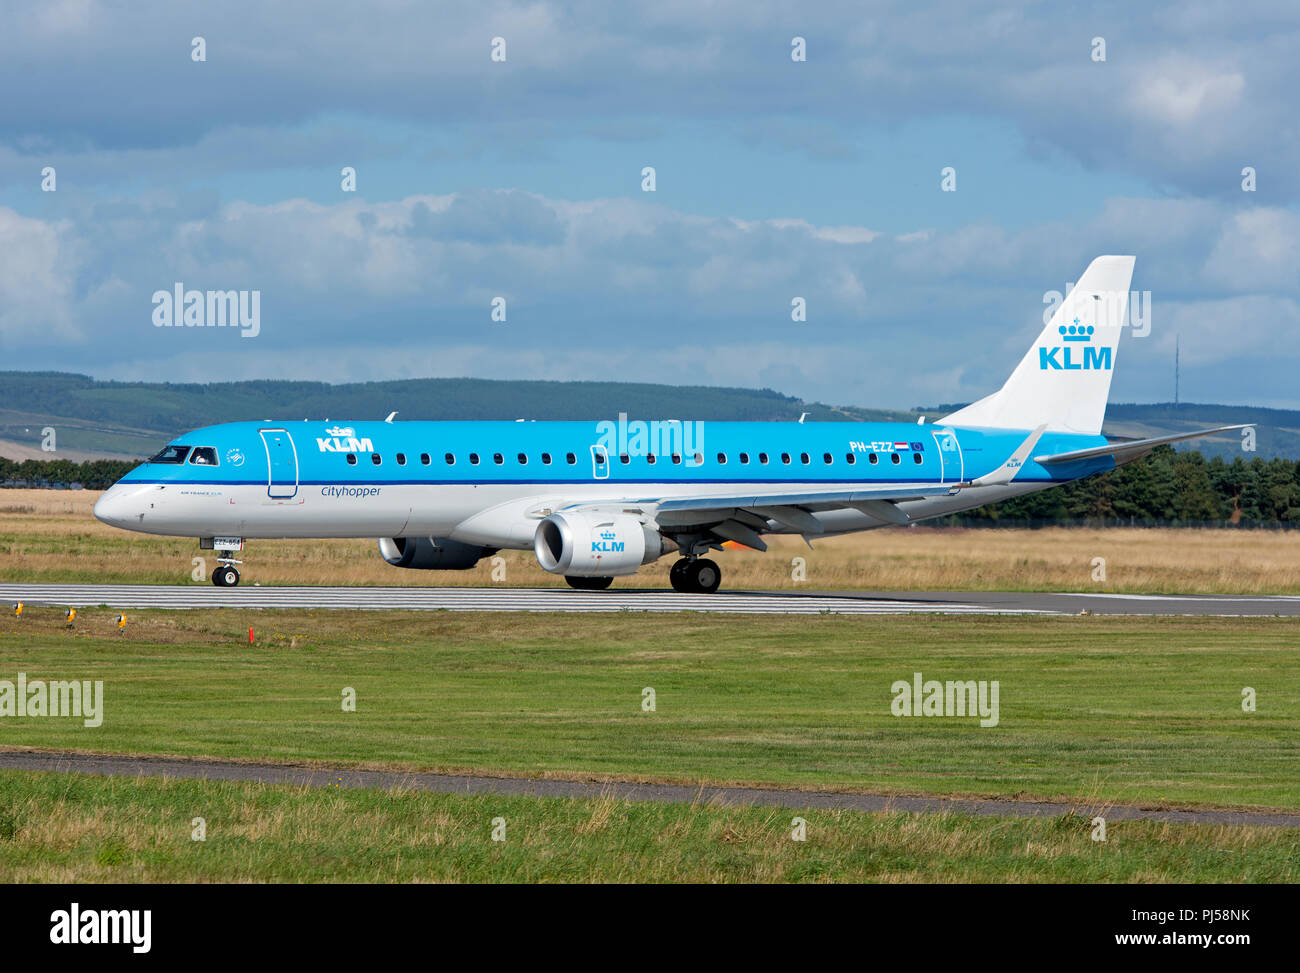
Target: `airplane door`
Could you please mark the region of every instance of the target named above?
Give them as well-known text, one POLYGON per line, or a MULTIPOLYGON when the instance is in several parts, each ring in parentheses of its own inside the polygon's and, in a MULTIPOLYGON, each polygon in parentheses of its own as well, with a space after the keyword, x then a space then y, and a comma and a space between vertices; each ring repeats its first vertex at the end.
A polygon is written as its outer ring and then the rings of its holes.
POLYGON ((609 475, 609 460, 607 451, 605 445, 592 445, 591 451, 594 479, 608 479, 609 475))
POLYGON ((931 433, 938 448, 941 462, 941 483, 960 482, 964 476, 964 463, 959 443, 955 434, 948 430, 936 430, 931 433))
POLYGON ((263 441, 267 456, 268 466, 268 497, 276 499, 291 499, 297 494, 299 469, 295 445, 286 429, 261 429, 259 433, 263 441))

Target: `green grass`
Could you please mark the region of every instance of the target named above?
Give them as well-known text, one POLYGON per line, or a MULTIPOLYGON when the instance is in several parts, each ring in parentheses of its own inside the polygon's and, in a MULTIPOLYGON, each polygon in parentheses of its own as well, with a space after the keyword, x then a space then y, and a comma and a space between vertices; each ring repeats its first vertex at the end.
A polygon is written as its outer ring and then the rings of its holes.
POLYGON ((1300 622, 1286 619, 727 616, 220 611, 131 613, 126 636, 112 633, 113 611, 84 611, 70 634, 58 609, 30 609, 27 619, 0 619, 0 677, 104 679, 104 725, 93 730, 72 719, 0 717, 0 745, 348 765, 692 782, 707 781, 936 794, 1011 795, 1153 805, 1300 807, 1300 622), (893 717, 890 684, 918 670, 928 678, 1000 681, 1000 726, 981 729, 976 719, 893 717), (1240 691, 1248 685, 1258 693, 1258 712, 1242 712, 1240 691), (344 687, 357 690, 357 712, 341 709, 344 687), (644 687, 656 690, 656 712, 641 710, 644 687), (256 625, 258 644, 247 645, 248 625, 256 625))
POLYGON ((0 882, 406 882, 415 881, 530 882, 1026 882, 1294 882, 1300 879, 1300 830, 1112 822, 1105 843, 1092 841, 1090 823, 1084 818, 1026 819, 776 809, 435 794, 408 791, 344 790, 148 778, 131 780, 51 773, 0 774, 0 882), (795 814, 806 820, 806 841, 792 840, 795 814), (196 816, 206 821, 206 841, 192 840, 196 816), (504 819, 504 841, 492 841, 493 819, 504 819))

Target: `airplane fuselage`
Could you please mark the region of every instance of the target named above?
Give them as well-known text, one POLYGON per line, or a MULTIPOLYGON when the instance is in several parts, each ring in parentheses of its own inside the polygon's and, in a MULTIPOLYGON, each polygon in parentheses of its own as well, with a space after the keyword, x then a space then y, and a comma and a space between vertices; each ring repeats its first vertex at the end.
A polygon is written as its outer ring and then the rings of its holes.
MULTIPOLYGON (((550 511, 575 503, 608 501, 624 503, 778 489, 818 491, 901 484, 935 486, 967 484, 996 469, 1025 438, 1027 430, 976 430, 904 423, 703 422, 658 424, 657 442, 633 424, 631 433, 610 433, 612 423, 537 421, 266 422, 227 423, 198 429, 175 440, 173 446, 188 447, 180 462, 147 462, 109 489, 95 509, 98 519, 125 529, 174 536, 266 538, 321 538, 433 536, 501 548, 532 548, 538 521, 550 511)), ((896 505, 915 522, 1059 484, 1115 466, 1104 457, 1050 469, 1027 460, 1012 483, 905 501, 896 505)), ((827 534, 868 529, 891 523, 854 508, 811 512, 827 534)), ((1052 453, 1106 444, 1102 436, 1046 433, 1037 451, 1052 453)), ((791 532, 791 528, 774 522, 767 533, 791 532)))

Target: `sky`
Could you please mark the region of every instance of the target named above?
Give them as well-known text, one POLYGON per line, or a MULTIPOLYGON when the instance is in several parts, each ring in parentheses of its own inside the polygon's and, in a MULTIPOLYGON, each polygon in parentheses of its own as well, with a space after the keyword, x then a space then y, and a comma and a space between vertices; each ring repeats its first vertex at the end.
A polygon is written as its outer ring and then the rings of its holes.
POLYGON ((1064 290, 1099 253, 1136 254, 1134 290, 1150 293, 1150 333, 1123 338, 1111 401, 1171 401, 1176 340, 1181 352, 1181 400, 1300 408, 1300 130, 1294 103, 1300 88, 1300 9, 1292 2, 1093 3, 840 2, 473 3, 9 0, 0 52, 0 368, 78 371, 100 378, 178 382, 278 378, 353 381, 459 376, 767 387, 830 404, 899 408, 972 400, 998 387, 1039 333, 1048 292, 1064 290), (158 293, 181 289, 258 294, 258 329, 158 327, 158 293), (807 320, 792 320, 794 298, 803 298, 807 320))

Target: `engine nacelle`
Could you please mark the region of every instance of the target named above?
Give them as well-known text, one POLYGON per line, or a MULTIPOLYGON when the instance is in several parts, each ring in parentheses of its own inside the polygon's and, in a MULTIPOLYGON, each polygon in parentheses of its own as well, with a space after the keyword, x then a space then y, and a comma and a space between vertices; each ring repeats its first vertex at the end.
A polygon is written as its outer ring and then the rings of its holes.
POLYGON ((379 538, 379 551, 386 562, 397 567, 424 570, 467 570, 474 567, 481 558, 496 553, 497 549, 431 537, 379 538))
POLYGON ((574 512, 554 513, 540 522, 534 538, 534 550, 541 568, 555 574, 580 577, 612 577, 634 574, 643 565, 676 548, 675 543, 665 538, 655 529, 628 515, 609 515, 574 512))

